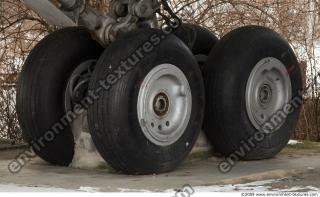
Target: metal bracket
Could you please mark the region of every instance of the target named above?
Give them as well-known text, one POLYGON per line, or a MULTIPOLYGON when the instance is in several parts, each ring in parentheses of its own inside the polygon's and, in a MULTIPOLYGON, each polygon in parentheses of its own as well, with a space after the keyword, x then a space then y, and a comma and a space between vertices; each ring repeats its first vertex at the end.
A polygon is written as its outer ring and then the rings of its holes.
POLYGON ((26 5, 37 13, 46 20, 49 24, 62 27, 71 26, 83 26, 90 30, 100 43, 106 46, 115 40, 120 32, 127 32, 137 28, 143 24, 152 27, 157 27, 156 12, 159 8, 159 4, 158 0, 111 0, 108 15, 103 15, 93 8, 86 4, 85 0, 56 0, 61 4, 59 5, 54 4, 52 0, 22 0, 26 5))

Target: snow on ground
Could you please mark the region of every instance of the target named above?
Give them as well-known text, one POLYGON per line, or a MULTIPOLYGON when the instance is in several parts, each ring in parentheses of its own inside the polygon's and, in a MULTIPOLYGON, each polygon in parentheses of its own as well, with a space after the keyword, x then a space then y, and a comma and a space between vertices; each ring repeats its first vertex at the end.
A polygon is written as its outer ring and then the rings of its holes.
POLYGON ((127 192, 134 193, 138 192, 141 193, 139 192, 147 193, 151 193, 152 191, 140 189, 134 189, 120 188, 116 188, 120 191, 118 192, 127 192))
MULTIPOLYGON (((257 192, 270 191, 271 188, 272 187, 267 185, 278 181, 276 180, 267 180, 265 181, 258 181, 245 184, 233 184, 223 185, 203 186, 197 186, 192 188, 196 191, 194 192, 242 192, 251 191, 257 192)), ((172 192, 175 190, 173 189, 169 189, 171 190, 166 190, 166 192, 172 192)))
POLYGON ((280 192, 294 192, 301 191, 316 192, 320 192, 320 188, 318 188, 311 186, 301 187, 303 186, 296 186, 291 188, 285 189, 275 189, 271 191, 280 192))
MULTIPOLYGON (((236 184, 205 186, 197 186, 193 187, 194 191, 199 193, 206 192, 297 192, 301 191, 308 192, 320 192, 320 188, 312 187, 314 186, 295 186, 290 188, 282 189, 273 188, 271 184, 280 183, 282 180, 278 179, 276 180, 271 180, 259 181, 243 184, 236 184)), ((99 188, 87 187, 82 186, 78 189, 73 189, 75 190, 69 189, 57 188, 45 186, 25 186, 13 184, 0 184, 0 192, 99 192, 100 190, 99 188)), ((153 191, 140 189, 136 189, 118 188, 119 192, 135 192, 149 193, 153 191)), ((174 193, 178 190, 174 189, 164 190, 165 193, 174 193)))
POLYGON ((296 192, 301 191, 316 192, 320 192, 320 189, 315 187, 311 186, 302 187, 298 186, 286 189, 273 189, 271 185, 267 185, 271 182, 267 181, 257 181, 259 182, 255 182, 246 184, 231 185, 211 186, 202 186, 194 187, 195 192, 296 192))
MULTIPOLYGON (((272 184, 278 183, 282 181, 280 180, 267 180, 263 181, 259 181, 243 184, 237 184, 231 185, 233 184, 224 185, 204 186, 197 186, 192 188, 197 192, 292 192, 303 191, 316 192, 320 192, 320 188, 318 188, 311 186, 301 187, 303 186, 296 186, 291 188, 285 189, 277 189, 272 187, 272 184)), ((167 192, 172 192, 175 190, 171 189, 166 191, 167 192)))
POLYGON ((79 191, 84 192, 88 192, 92 193, 95 192, 99 192, 99 188, 88 187, 84 187, 82 185, 79 189, 79 191))
POLYGON ((290 140, 288 143, 288 145, 294 145, 301 144, 304 143, 296 140, 290 140))
POLYGON ((71 162, 70 167, 85 169, 92 169, 97 168, 102 166, 106 166, 106 163, 102 158, 96 149, 96 148, 93 142, 90 134, 89 131, 87 119, 87 115, 88 114, 84 113, 75 120, 74 121, 72 126, 72 130, 74 135, 75 145, 75 152, 72 163, 71 162))
POLYGON ((271 186, 267 186, 267 184, 270 184, 276 181, 277 180, 268 180, 266 181, 260 181, 244 184, 240 184, 230 185, 232 184, 226 185, 206 186, 202 186, 194 187, 195 192, 241 192, 239 191, 244 192, 251 191, 258 192, 269 191, 270 188, 271 190, 271 186))
POLYGON ((104 161, 96 150, 94 145, 90 134, 82 131, 78 139, 76 139, 75 144, 75 152, 72 163, 71 162, 70 167, 78 168, 83 169, 93 169, 98 168, 101 166, 106 166, 106 162, 104 161))

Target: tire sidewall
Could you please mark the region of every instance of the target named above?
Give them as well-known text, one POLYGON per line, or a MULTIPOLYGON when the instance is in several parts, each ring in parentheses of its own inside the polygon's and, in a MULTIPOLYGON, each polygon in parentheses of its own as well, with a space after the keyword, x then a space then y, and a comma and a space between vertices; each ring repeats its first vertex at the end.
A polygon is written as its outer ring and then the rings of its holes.
MULTIPOLYGON (((100 137, 92 137, 95 142, 102 145, 97 147, 103 157, 108 161, 108 155, 111 152, 105 151, 105 147, 109 145, 107 141, 111 140, 113 145, 112 149, 116 150, 116 154, 121 160, 131 164, 131 168, 128 172, 132 171, 148 173, 169 171, 176 167, 181 162, 182 162, 191 150, 197 138, 202 124, 204 105, 204 88, 201 73, 193 56, 189 50, 179 39, 172 35, 166 35, 161 41, 159 45, 155 46, 154 50, 148 53, 119 81, 111 88, 109 92, 105 92, 103 97, 107 98, 98 105, 107 107, 98 111, 103 117, 110 116, 106 122, 106 128, 99 128, 101 133, 100 137), (155 67, 165 63, 177 66, 185 75, 189 82, 192 94, 192 110, 190 120, 184 134, 174 144, 167 146, 159 146, 152 143, 145 136, 140 126, 137 113, 137 104, 138 96, 142 82, 148 73, 155 67), (117 133, 117 135, 110 135, 110 133, 117 133), (101 140, 107 140, 102 143, 101 140)), ((135 32, 131 32, 126 36, 112 44, 102 60, 98 62, 98 65, 104 64, 118 65, 120 60, 126 59, 140 46, 147 41, 156 33, 160 38, 163 34, 158 30, 145 29, 135 32)), ((110 72, 105 72, 102 76, 106 76, 110 72)), ((116 169, 120 166, 114 166, 116 169)), ((119 169, 124 171, 127 169, 119 169)))
MULTIPOLYGON (((219 84, 222 87, 215 91, 221 91, 218 95, 224 109, 221 115, 225 121, 221 124, 225 125, 224 133, 221 135, 226 135, 233 147, 226 148, 223 152, 230 154, 243 145, 242 143, 255 136, 258 131, 251 123, 247 113, 246 104, 246 88, 249 77, 256 64, 264 58, 271 57, 278 59, 285 65, 291 80, 292 90, 292 98, 302 98, 298 91, 302 89, 300 70, 298 62, 290 46, 277 34, 269 29, 253 27, 258 29, 254 32, 248 28, 244 28, 231 33, 221 40, 218 47, 220 51, 212 58, 208 60, 222 66, 217 69, 219 84), (223 54, 223 58, 219 58, 220 55, 223 54)), ((288 115, 284 124, 278 129, 270 134, 266 134, 262 141, 258 140, 255 145, 260 147, 250 151, 246 157, 249 158, 253 155, 256 155, 256 150, 260 151, 260 156, 263 157, 264 151, 275 154, 283 148, 290 138, 291 134, 295 127, 299 116, 300 106, 292 113, 288 115)))

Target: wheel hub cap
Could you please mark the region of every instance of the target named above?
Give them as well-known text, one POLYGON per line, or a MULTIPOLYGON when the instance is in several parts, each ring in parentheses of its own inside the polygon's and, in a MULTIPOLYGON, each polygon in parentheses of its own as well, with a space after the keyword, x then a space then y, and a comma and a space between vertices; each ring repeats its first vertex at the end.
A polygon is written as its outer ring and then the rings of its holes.
POLYGON ((161 92, 160 93, 156 95, 153 101, 153 109, 156 115, 158 115, 160 117, 165 116, 163 115, 167 114, 169 107, 169 99, 167 95, 165 93, 161 92))
POLYGON ((192 99, 190 87, 187 79, 183 72, 176 66, 169 64, 162 64, 152 69, 147 75, 143 81, 139 91, 137 109, 138 116, 141 128, 144 134, 149 141, 157 145, 166 146, 173 144, 182 136, 189 122, 192 104, 192 99))
MULTIPOLYGON (((292 95, 291 82, 290 77, 288 73, 284 64, 276 58, 269 57, 263 59, 256 64, 249 77, 246 88, 246 105, 247 113, 251 122, 256 129, 261 129, 261 125, 262 126, 286 104, 289 102, 292 95)), ((280 124, 276 125, 274 129, 280 128, 285 121, 283 120, 280 124)))
POLYGON ((269 103, 270 103, 270 102, 272 98, 272 88, 267 84, 263 84, 261 88, 260 86, 259 93, 259 101, 261 105, 265 105, 269 103))

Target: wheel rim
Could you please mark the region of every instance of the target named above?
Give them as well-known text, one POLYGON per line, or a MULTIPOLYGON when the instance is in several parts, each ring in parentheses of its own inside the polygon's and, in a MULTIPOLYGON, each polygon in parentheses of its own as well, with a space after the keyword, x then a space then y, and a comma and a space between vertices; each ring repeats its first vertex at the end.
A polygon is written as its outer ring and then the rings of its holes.
POLYGON ((73 109, 73 105, 78 104, 79 104, 86 95, 88 88, 89 81, 93 71, 93 67, 95 66, 96 62, 96 60, 87 60, 79 65, 73 72, 67 83, 64 96, 64 104, 65 110, 66 112, 74 110, 73 109))
MULTIPOLYGON (((262 126, 268 122, 272 116, 276 114, 284 105, 288 103, 291 98, 292 94, 291 82, 289 74, 284 64, 276 58, 269 57, 263 59, 256 64, 250 75, 247 83, 246 92, 246 105, 247 113, 251 122, 255 128, 260 130, 262 126)), ((274 130, 275 130, 281 127, 286 120, 283 120, 275 126, 274 130)))
POLYGON ((138 97, 137 108, 138 117, 141 128, 144 134, 149 141, 160 146, 167 146, 176 142, 183 134, 188 125, 191 113, 192 103, 192 96, 188 80, 182 71, 172 64, 162 64, 152 69, 144 79, 140 88, 138 97))

